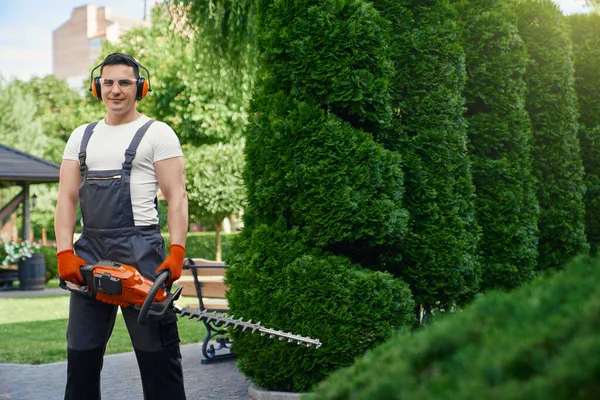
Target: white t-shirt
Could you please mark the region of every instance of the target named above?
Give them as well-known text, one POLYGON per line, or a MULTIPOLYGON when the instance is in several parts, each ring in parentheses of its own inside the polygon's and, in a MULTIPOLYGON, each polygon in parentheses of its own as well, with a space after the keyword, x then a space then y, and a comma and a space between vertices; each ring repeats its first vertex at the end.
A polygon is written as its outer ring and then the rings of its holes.
MULTIPOLYGON (((178 138, 173 130, 163 122, 155 121, 150 126, 139 144, 132 166, 130 190, 135 226, 145 226, 158 224, 158 215, 154 202, 158 189, 158 182, 154 167, 155 162, 184 155, 178 138)), ((112 170, 120 170, 125 159, 125 151, 129 146, 137 130, 151 118, 143 115, 136 120, 123 125, 113 126, 107 125, 103 118, 96 126, 88 144, 86 161, 89 171, 112 170)), ((78 156, 83 135, 87 124, 75 128, 68 141, 63 156, 63 160, 74 160, 79 161, 78 156)))

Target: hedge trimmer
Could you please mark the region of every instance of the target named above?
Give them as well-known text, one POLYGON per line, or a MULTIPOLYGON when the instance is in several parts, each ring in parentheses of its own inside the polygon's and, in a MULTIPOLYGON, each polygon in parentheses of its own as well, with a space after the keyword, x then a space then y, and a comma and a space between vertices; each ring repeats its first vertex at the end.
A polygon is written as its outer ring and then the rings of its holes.
POLYGON ((127 307, 132 306, 140 310, 137 323, 144 324, 149 319, 161 319, 167 310, 172 308, 174 312, 190 319, 196 319, 211 322, 218 326, 231 327, 281 340, 285 340, 318 348, 322 345, 319 340, 273 329, 263 327, 260 322, 254 323, 250 320, 236 319, 223 313, 210 312, 198 309, 194 310, 189 307, 183 308, 173 303, 179 298, 182 288, 178 288, 173 294, 163 284, 171 276, 168 270, 163 271, 159 274, 154 282, 142 276, 135 267, 111 261, 101 261, 94 265, 83 266, 80 270, 85 283, 82 287, 68 283, 60 277, 60 287, 67 290, 86 296, 94 298, 104 303, 127 307))

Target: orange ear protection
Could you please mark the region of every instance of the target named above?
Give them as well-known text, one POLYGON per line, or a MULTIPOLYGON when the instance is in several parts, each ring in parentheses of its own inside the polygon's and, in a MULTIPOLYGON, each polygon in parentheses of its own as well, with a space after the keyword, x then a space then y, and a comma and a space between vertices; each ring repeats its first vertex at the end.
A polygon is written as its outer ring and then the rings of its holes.
MULTIPOLYGON (((140 74, 137 79, 137 84, 136 82, 137 89, 136 96, 136 100, 141 100, 146 97, 147 94, 152 91, 150 84, 150 74, 147 68, 146 68, 135 60, 134 58, 128 55, 120 53, 113 53, 109 55, 118 54, 123 56, 130 60, 134 63, 140 68, 144 70, 148 76, 148 80, 140 74)), ((95 70, 103 66, 104 62, 94 67, 91 72, 90 77, 90 86, 89 90, 97 100, 102 100, 101 89, 100 76, 92 77, 95 70)))

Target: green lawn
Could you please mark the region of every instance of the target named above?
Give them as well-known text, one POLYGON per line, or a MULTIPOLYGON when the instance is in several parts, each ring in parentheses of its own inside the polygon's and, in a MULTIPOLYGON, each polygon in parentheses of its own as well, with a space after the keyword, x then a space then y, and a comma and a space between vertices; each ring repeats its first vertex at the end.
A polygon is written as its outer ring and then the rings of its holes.
MULTIPOLYGON (((66 332, 69 296, 55 296, 18 298, 0 298, 0 363, 40 364, 66 360, 66 332)), ((133 351, 123 318, 119 315, 112 335, 107 348, 107 354, 133 351)), ((200 321, 184 318, 179 321, 178 326, 182 344, 200 342, 204 337, 206 333, 204 326, 200 321)), ((193 304, 195 299, 182 298, 176 302, 182 306, 193 304)))

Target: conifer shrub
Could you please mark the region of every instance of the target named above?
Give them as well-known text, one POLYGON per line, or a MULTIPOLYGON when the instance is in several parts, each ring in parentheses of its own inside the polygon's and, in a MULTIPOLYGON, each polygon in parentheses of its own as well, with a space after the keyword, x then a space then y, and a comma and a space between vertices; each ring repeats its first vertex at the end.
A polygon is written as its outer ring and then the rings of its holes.
POLYGON ((413 301, 405 283, 386 272, 385 261, 406 233, 407 213, 403 206, 403 174, 399 155, 384 148, 376 139, 377 132, 391 121, 389 82, 392 72, 387 40, 389 25, 368 2, 357 0, 261 1, 257 3, 256 41, 261 67, 251 106, 252 112, 246 136, 245 156, 246 160, 245 181, 249 198, 244 217, 244 229, 230 251, 227 281, 231 288, 228 297, 231 313, 279 329, 321 339, 323 347, 316 349, 234 332, 234 348, 240 369, 249 379, 268 390, 304 391, 341 366, 350 365, 355 357, 389 337, 394 330, 412 322, 413 301))
POLYGON ((600 301, 597 295, 600 284, 600 260, 582 256, 571 262, 562 271, 547 273, 511 292, 489 291, 458 314, 443 316, 421 331, 411 334, 400 334, 358 359, 353 366, 339 371, 316 387, 313 395, 302 397, 308 400, 344 399, 365 400, 422 399, 484 399, 521 400, 540 399, 567 400, 596 398, 599 390, 600 358, 595 356, 600 350, 600 301))
POLYGON ((587 252, 589 248, 584 229, 585 217, 583 167, 578 134, 578 116, 571 43, 566 28, 565 18, 556 4, 549 0, 531 1, 519 1, 516 6, 519 33, 525 43, 529 55, 525 78, 528 89, 526 100, 526 107, 530 116, 534 140, 533 152, 535 176, 537 180, 537 197, 540 208, 539 223, 538 269, 542 270, 561 267, 566 261, 579 254, 587 252))
POLYGON ((238 368, 260 386, 271 390, 300 392, 305 391, 340 367, 351 365, 356 357, 390 337, 395 330, 412 323, 414 303, 410 299, 410 291, 404 282, 384 272, 372 271, 351 263, 347 257, 333 255, 302 244, 299 229, 287 230, 277 224, 272 226, 260 225, 251 231, 245 230, 240 234, 238 247, 227 274, 227 282, 231 287, 228 296, 230 307, 236 316, 248 316, 265 326, 319 339, 323 344, 320 348, 300 346, 296 344, 233 331, 233 350, 238 356, 238 368))
POLYGON ((262 111, 255 120, 257 125, 249 129, 246 150, 248 162, 246 174, 249 185, 249 213, 258 216, 262 222, 273 223, 284 218, 287 227, 298 227, 304 243, 367 262, 373 248, 399 242, 406 231, 406 211, 401 207, 403 178, 398 155, 386 150, 374 141, 371 135, 355 128, 335 115, 326 113, 318 104, 298 101, 282 92, 269 95, 258 94, 255 99, 262 111))
POLYGON ((577 93, 580 116, 579 138, 581 143, 582 154, 585 176, 584 182, 586 187, 585 200, 585 227, 587 238, 593 253, 597 253, 600 246, 600 94, 599 90, 600 86, 600 15, 593 13, 572 15, 567 18, 572 30, 571 39, 572 37, 575 72, 575 88, 577 93))
POLYGON ((516 17, 513 12, 514 3, 506 0, 480 0, 472 1, 456 0, 455 4, 462 27, 462 42, 466 56, 467 82, 465 92, 466 97, 469 151, 475 188, 475 207, 477 221, 483 232, 479 244, 482 267, 482 289, 499 288, 512 289, 531 279, 536 268, 538 237, 537 225, 538 211, 532 167, 532 135, 528 113, 525 108, 526 85, 523 79, 527 58, 523 42, 518 34, 516 17))
POLYGON ((463 94, 466 76, 463 50, 461 46, 456 17, 447 0, 412 1, 408 0, 376 0, 372 3, 392 25, 390 44, 394 69, 391 86, 394 117, 392 128, 383 135, 381 140, 387 148, 401 156, 404 174, 404 203, 410 215, 406 239, 397 244, 391 243, 399 256, 391 257, 387 264, 389 270, 400 276, 409 284, 416 302, 426 309, 445 308, 470 300, 479 290, 480 267, 477 252, 479 229, 475 221, 474 200, 474 189, 467 150, 467 134, 463 113, 465 102, 463 94))

